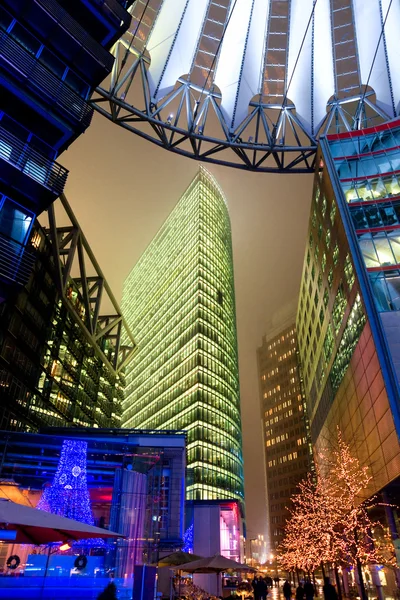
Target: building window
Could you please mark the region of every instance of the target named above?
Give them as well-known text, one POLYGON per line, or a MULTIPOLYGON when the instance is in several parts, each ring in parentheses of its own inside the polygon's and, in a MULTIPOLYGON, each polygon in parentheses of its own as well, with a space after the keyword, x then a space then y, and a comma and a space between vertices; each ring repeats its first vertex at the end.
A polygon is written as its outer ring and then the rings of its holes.
POLYGON ((333 278, 333 270, 331 267, 328 274, 328 282, 330 287, 332 286, 333 278))
POLYGON ((323 216, 325 216, 325 215, 327 204, 325 196, 323 196, 321 210, 323 216))
POLYGON ((326 245, 329 250, 331 239, 331 233, 330 229, 327 229, 325 236, 326 245))
POLYGON ((325 289, 324 294, 324 304, 325 308, 327 308, 329 300, 329 293, 327 289, 325 289))
POLYGON ((330 214, 330 218, 332 225, 333 225, 335 221, 336 211, 336 204, 333 200, 330 214))
POLYGON ((333 252, 333 262, 335 266, 337 266, 339 259, 339 248, 337 243, 336 242, 333 252))
POLYGON ((355 277, 352 263, 349 254, 347 254, 345 261, 344 270, 345 276, 349 289, 351 289, 354 283, 355 279, 355 277))
POLYGON ((343 288, 342 282, 339 286, 336 296, 332 311, 332 318, 336 335, 340 328, 345 311, 347 303, 343 288))

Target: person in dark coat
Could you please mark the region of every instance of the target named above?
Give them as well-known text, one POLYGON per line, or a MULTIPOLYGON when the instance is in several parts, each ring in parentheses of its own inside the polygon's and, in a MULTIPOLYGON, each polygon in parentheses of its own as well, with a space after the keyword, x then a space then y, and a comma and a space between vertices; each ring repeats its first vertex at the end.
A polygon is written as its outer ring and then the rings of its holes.
POLYGON ((286 600, 291 598, 292 594, 291 586, 289 582, 286 580, 283 586, 283 593, 286 600))
POLYGON ((268 594, 268 588, 266 583, 264 579, 260 577, 257 582, 256 586, 255 591, 259 600, 266 600, 266 598, 268 594))
POLYGON ((296 600, 304 600, 304 589, 302 584, 300 582, 296 590, 296 597, 295 595, 296 600))
POLYGON ((325 578, 325 583, 323 587, 323 591, 325 600, 338 600, 338 595, 335 588, 330 582, 329 578, 325 578))
POLYGON ((304 586, 304 590, 306 598, 306 600, 313 600, 315 593, 314 585, 311 582, 308 578, 304 586))
POLYGON ((98 597, 98 600, 117 600, 117 590, 116 585, 112 582, 110 582, 104 590, 100 594, 98 597))
POLYGON ((254 577, 251 583, 253 589, 254 597, 255 600, 259 600, 258 592, 257 588, 258 584, 258 577, 254 577))

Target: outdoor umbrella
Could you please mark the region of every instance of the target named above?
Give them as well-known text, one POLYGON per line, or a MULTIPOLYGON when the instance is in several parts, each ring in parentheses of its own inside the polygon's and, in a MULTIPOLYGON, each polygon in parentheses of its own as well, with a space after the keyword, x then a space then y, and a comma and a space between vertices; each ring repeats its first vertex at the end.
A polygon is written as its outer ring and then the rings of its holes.
POLYGON ((77 540, 91 538, 112 538, 125 537, 118 533, 89 525, 51 513, 15 503, 9 500, 4 499, 0 499, 0 529, 15 531, 16 535, 10 540, 14 543, 31 544, 40 545, 55 542, 65 542, 69 540, 77 540))
POLYGON ((219 554, 213 556, 180 565, 178 569, 190 573, 215 573, 217 577, 217 592, 218 594, 219 582, 219 573, 230 570, 254 572, 254 568, 248 565, 231 560, 219 554))
POLYGON ((177 551, 159 559, 159 561, 155 564, 159 567, 172 567, 198 560, 203 558, 203 557, 185 552, 181 551, 177 551))
POLYGON ((218 573, 230 570, 253 572, 255 571, 255 569, 246 564, 236 562, 236 561, 229 559, 219 554, 215 554, 214 556, 209 557, 179 565, 179 570, 181 570, 190 573, 218 573))

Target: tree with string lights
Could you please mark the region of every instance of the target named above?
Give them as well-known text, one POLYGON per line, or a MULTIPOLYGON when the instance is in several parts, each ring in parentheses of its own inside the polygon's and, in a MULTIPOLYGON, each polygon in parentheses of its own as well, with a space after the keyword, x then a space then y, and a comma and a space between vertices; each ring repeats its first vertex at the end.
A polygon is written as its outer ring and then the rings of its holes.
POLYGON ((300 483, 298 493, 292 497, 292 507, 285 529, 285 536, 281 546, 279 556, 280 564, 287 570, 301 569, 312 572, 322 563, 333 564, 338 584, 337 567, 353 567, 357 570, 361 599, 367 599, 362 573, 362 565, 372 564, 394 566, 395 562, 394 550, 390 538, 381 523, 370 520, 370 510, 378 505, 375 497, 365 502, 366 491, 371 480, 368 467, 361 467, 359 460, 353 455, 338 429, 336 448, 319 454, 319 462, 323 467, 323 471, 317 467, 315 471, 300 483))
POLYGON ((327 477, 329 488, 329 493, 336 502, 339 509, 339 516, 336 526, 341 542, 341 546, 338 560, 342 565, 355 567, 357 571, 359 588, 362 600, 368 600, 363 579, 362 565, 383 565, 394 566, 396 562, 393 545, 383 525, 378 521, 372 521, 370 514, 371 510, 380 504, 375 497, 365 500, 368 495, 368 487, 372 477, 367 466, 361 466, 359 459, 352 454, 349 446, 343 439, 341 432, 338 427, 337 432, 336 447, 329 452, 324 452, 321 458, 326 464, 328 471, 327 477))

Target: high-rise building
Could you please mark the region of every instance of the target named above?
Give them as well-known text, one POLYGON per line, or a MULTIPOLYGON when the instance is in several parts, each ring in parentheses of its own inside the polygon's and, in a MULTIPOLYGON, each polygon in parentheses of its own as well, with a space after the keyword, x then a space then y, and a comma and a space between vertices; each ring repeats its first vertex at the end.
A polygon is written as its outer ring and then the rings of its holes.
POLYGON ((298 358, 296 327, 294 323, 271 336, 265 336, 257 352, 261 401, 261 415, 263 427, 267 491, 268 532, 268 543, 270 551, 274 551, 283 539, 284 526, 289 514, 287 509, 290 497, 296 492, 296 486, 306 475, 310 467, 310 453, 309 434, 305 412, 305 404, 302 388, 301 374, 298 358))
MULTIPOLYGON (((400 196, 399 165, 400 121, 396 120, 382 126, 332 135, 321 141, 317 157, 317 167, 297 320, 297 327, 312 441, 317 451, 332 442, 337 426, 363 465, 369 465, 372 477, 367 495, 383 492, 388 497, 398 498, 397 488, 400 474, 400 417, 399 413, 400 347, 399 343, 400 323, 400 196)), ((389 519, 389 524, 394 525, 395 519, 389 519)))
POLYGON ((118 427, 120 423, 124 381, 124 365, 133 356, 134 346, 132 335, 127 331, 125 347, 121 345, 121 338, 125 325, 121 312, 81 230, 66 200, 64 196, 61 201, 69 216, 70 224, 58 227, 53 215, 49 229, 42 228, 37 220, 33 224, 28 243, 34 250, 34 261, 27 275, 27 284, 11 289, 0 306, 0 429, 32 431, 48 426, 118 427), (101 299, 110 303, 102 310, 101 299))
POLYGON ((94 89, 112 71, 113 57, 108 51, 129 25, 130 16, 126 9, 131 3, 127 0, 14 0, 3 0, 0 9, 0 303, 14 285, 26 283, 35 260, 34 251, 28 244, 35 218, 59 196, 65 186, 68 171, 57 162, 59 155, 90 125, 93 110, 88 101, 94 89))
POLYGON ((234 287, 230 221, 225 198, 214 178, 202 167, 125 281, 121 308, 128 325, 134 331, 138 348, 134 364, 127 368, 127 385, 123 407, 123 426, 144 429, 186 430, 188 438, 188 466, 192 474, 187 486, 187 500, 243 499, 243 470, 234 287))

